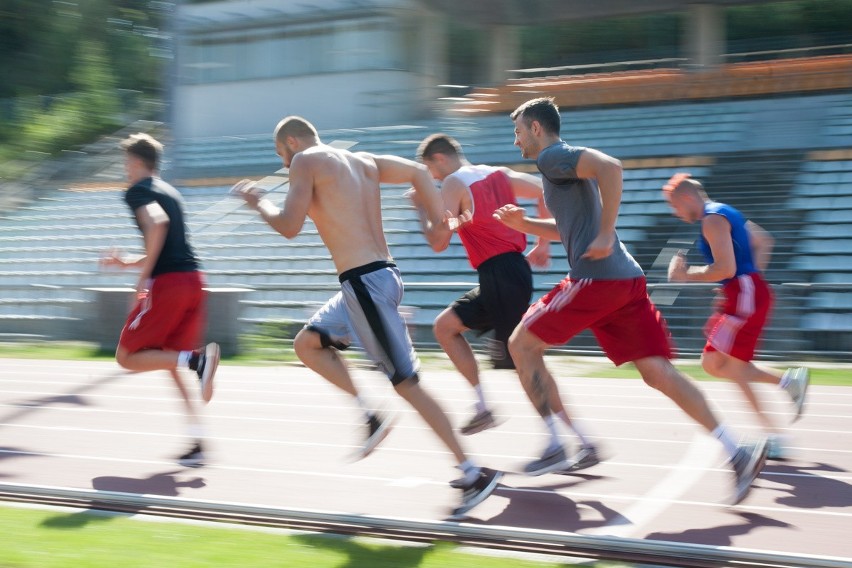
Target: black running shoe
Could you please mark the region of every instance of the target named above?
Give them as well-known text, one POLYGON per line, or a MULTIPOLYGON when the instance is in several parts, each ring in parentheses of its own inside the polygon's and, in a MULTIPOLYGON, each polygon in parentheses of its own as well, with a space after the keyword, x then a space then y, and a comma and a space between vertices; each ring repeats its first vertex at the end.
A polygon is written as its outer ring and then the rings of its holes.
POLYGON ((569 467, 570 463, 562 446, 556 446, 545 451, 541 457, 525 465, 524 469, 524 473, 531 476, 538 476, 546 473, 563 471, 569 467))
POLYGON ((453 510, 452 516, 457 517, 463 515, 483 501, 492 493, 497 486, 502 475, 502 472, 482 467, 478 476, 471 484, 459 488, 463 491, 461 505, 453 510))
POLYGON ((768 449, 766 440, 763 439, 753 444, 740 444, 735 455, 731 460, 731 464, 735 474, 735 490, 732 502, 735 505, 744 500, 750 490, 752 484, 759 474, 766 462, 768 449))
POLYGON ((460 429, 460 433, 463 435, 471 435, 496 426, 497 424, 490 410, 483 410, 485 411, 478 412, 464 425, 460 429))
POLYGON ((570 474, 580 470, 588 468, 593 466, 599 464, 602 460, 595 446, 583 446, 573 457, 569 459, 567 467, 561 470, 557 470, 552 472, 558 474, 570 474))
POLYGON ((202 445, 200 441, 196 441, 188 451, 177 458, 178 463, 182 466, 195 468, 205 465, 204 461, 205 457, 203 451, 202 445))
POLYGON ((361 458, 367 457, 388 435, 392 427, 392 422, 386 418, 373 413, 367 421, 368 430, 368 434, 359 456, 361 458))
POLYGON ((202 398, 205 402, 209 402, 212 398, 214 389, 214 378, 220 359, 220 349, 218 344, 214 343, 208 343, 200 353, 198 364, 196 371, 200 382, 202 398))

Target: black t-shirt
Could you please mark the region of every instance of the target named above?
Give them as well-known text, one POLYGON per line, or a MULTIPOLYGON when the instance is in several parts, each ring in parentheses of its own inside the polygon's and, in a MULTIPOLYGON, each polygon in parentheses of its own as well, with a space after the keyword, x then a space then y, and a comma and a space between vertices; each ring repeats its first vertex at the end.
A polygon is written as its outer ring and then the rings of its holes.
POLYGON ((156 201, 169 217, 168 229, 163 247, 152 272, 152 277, 160 274, 172 272, 189 272, 198 270, 200 266, 198 259, 189 241, 189 237, 184 218, 184 206, 182 197, 178 191, 169 184, 158 178, 146 178, 129 188, 124 195, 124 199, 134 213, 137 209, 156 201))

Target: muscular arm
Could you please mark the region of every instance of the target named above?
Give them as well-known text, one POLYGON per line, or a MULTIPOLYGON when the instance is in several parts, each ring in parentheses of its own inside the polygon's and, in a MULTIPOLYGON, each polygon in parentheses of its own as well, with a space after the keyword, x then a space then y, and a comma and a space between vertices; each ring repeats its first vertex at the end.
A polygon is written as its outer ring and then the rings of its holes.
POLYGON ((442 196, 435 186, 427 168, 423 165, 416 162, 395 156, 385 155, 380 156, 372 156, 377 166, 381 183, 400 184, 411 183, 413 190, 412 199, 418 210, 425 238, 435 252, 443 250, 448 246, 452 233, 445 222, 443 202, 442 196))
POLYGON ((600 191, 602 210, 599 230, 597 235, 584 253, 583 258, 600 259, 609 256, 612 252, 615 240, 615 228, 623 190, 622 166, 620 161, 599 151, 592 149, 586 149, 581 154, 577 164, 576 171, 577 176, 584 179, 596 179, 600 191))
POLYGON ((256 182, 249 180, 242 180, 233 186, 230 193, 244 200, 249 207, 259 212, 263 220, 281 235, 289 239, 293 238, 298 235, 304 224, 312 200, 314 183, 311 159, 297 154, 292 160, 289 172, 289 178, 290 186, 284 202, 283 208, 279 208, 266 198, 254 187, 256 182))
POLYGON ((670 273, 670 280, 684 282, 718 282, 733 277, 736 272, 736 265, 730 223, 722 215, 712 214, 706 216, 702 222, 702 233, 709 245, 713 256, 714 262, 708 265, 687 267, 684 259, 680 266, 674 269, 674 274, 670 273))
POLYGON ((154 267, 164 246, 169 224, 169 217, 157 202, 152 202, 146 205, 139 207, 134 211, 136 218, 143 235, 145 250, 145 254, 135 259, 131 264, 141 267, 137 288, 140 292, 146 281, 151 278, 154 267))
MULTIPOLYGON (((542 219, 552 218, 551 214, 544 203, 542 182, 540 178, 526 173, 519 172, 502 166, 500 169, 508 178, 514 193, 517 198, 537 199, 538 217, 542 219)), ((548 266, 550 260, 549 239, 539 235, 535 247, 526 255, 532 266, 548 266)))
POLYGON ((524 209, 515 205, 506 205, 494 211, 493 216, 508 226, 518 231, 538 236, 550 240, 556 241, 561 240, 553 218, 539 219, 530 218, 525 215, 524 209))
POLYGON ((769 265, 774 244, 774 239, 770 233, 752 221, 747 221, 746 226, 749 233, 753 258, 757 267, 761 272, 765 272, 769 265))

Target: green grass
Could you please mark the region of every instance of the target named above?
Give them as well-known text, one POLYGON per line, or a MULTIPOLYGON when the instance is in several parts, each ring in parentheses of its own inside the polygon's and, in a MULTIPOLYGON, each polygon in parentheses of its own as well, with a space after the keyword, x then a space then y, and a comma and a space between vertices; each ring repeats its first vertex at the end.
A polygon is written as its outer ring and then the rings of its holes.
POLYGON ((109 360, 114 359, 114 353, 101 351, 96 344, 81 342, 46 342, 24 343, 14 342, 16 343, 0 343, 0 358, 46 359, 69 360, 109 360))
MULTIPOLYGON (((113 568, 160 567, 179 568, 227 567, 348 568, 452 568, 456 567, 499 568, 537 568, 570 565, 506 557, 495 557, 460 551, 457 546, 447 543, 411 546, 388 544, 374 540, 341 536, 260 531, 170 522, 145 522, 117 516, 55 510, 0 508, 0 534, 4 535, 0 553, 0 568, 113 568)), ((583 564, 602 568, 615 564, 583 564)))
MULTIPOLYGON (((810 367, 811 385, 842 386, 852 386, 852 368, 847 368, 810 367)), ((618 368, 611 365, 581 373, 583 376, 605 378, 641 378, 634 365, 626 364, 618 368)), ((705 381, 714 381, 723 380, 711 376, 704 372, 699 364, 676 364, 677 368, 696 380, 705 381)), ((770 362, 764 365, 758 362, 758 366, 774 367, 770 362)), ((783 365, 778 364, 776 368, 783 369, 783 365)))

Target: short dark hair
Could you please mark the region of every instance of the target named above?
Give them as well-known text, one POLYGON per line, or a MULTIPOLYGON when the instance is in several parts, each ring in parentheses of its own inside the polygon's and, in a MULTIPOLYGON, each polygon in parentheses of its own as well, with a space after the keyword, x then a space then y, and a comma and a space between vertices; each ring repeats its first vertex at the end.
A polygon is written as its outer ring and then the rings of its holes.
POLYGON ((135 156, 141 159, 150 170, 158 170, 161 162, 163 151, 163 145, 147 133, 138 133, 129 136, 120 143, 120 147, 127 153, 135 156))
POLYGON ((297 138, 314 137, 318 137, 318 133, 315 127, 308 121, 301 117, 292 115, 284 118, 278 124, 276 128, 275 135, 278 140, 283 142, 287 136, 292 136, 297 138))
POLYGON ((436 133, 429 136, 422 141, 418 147, 416 155, 417 160, 430 159, 436 154, 441 154, 458 157, 463 157, 464 154, 461 145, 452 137, 442 133, 436 133))
POLYGON ((534 121, 538 121, 547 133, 551 134, 560 135, 561 121, 558 107, 555 102, 553 97, 542 97, 527 101, 514 110, 509 117, 514 121, 521 117, 527 125, 534 121))

